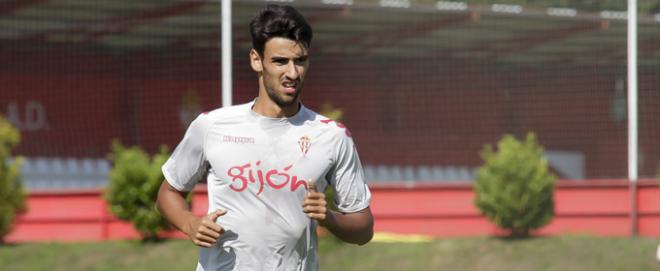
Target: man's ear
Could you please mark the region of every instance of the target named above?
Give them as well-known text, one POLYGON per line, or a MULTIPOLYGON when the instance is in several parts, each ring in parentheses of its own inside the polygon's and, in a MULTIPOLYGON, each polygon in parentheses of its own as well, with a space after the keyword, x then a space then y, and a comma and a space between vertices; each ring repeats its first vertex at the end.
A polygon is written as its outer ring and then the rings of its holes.
POLYGON ((251 68, 256 72, 259 73, 263 71, 262 60, 261 56, 258 53, 255 49, 252 49, 249 55, 251 68))

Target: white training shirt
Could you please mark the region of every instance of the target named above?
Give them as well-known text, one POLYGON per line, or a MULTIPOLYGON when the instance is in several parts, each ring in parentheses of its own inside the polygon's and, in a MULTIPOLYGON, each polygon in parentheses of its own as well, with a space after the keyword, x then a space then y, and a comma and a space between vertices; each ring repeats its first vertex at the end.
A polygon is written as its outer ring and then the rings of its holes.
POLYGON ((197 270, 318 270, 317 254, 316 225, 302 210, 302 204, 307 191, 307 182, 316 181, 317 191, 323 191, 329 186, 335 190, 335 203, 340 211, 347 213, 356 212, 368 207, 370 202, 370 192, 365 182, 363 170, 350 133, 343 124, 330 120, 302 106, 297 114, 289 118, 272 118, 261 116, 252 110, 254 102, 223 108, 202 114, 191 123, 184 137, 162 168, 166 180, 179 191, 190 191, 199 180, 207 173, 209 213, 219 209, 229 211, 215 221, 226 230, 213 247, 201 249, 197 270))

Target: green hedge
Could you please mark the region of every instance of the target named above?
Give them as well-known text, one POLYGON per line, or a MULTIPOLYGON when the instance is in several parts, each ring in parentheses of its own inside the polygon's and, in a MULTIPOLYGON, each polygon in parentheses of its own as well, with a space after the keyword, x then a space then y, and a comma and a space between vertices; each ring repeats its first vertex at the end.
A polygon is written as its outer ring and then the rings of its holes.
POLYGON ((26 207, 25 202, 26 194, 22 185, 20 170, 22 159, 18 158, 12 159, 11 152, 20 142, 20 132, 15 128, 4 118, 0 116, 0 243, 2 243, 5 237, 11 230, 17 213, 25 211, 26 207))
POLYGON ((106 200, 109 204, 111 212, 120 219, 131 222, 135 228, 141 235, 144 240, 157 240, 159 232, 168 227, 166 220, 158 211, 155 205, 159 188, 164 178, 161 168, 169 156, 167 146, 162 146, 160 152, 151 157, 138 147, 127 148, 115 141, 112 147, 111 159, 113 163, 113 168, 110 173, 110 185, 105 194, 106 200))
POLYGON ((509 230, 511 237, 523 237, 528 236, 529 230, 539 228, 549 223, 554 215, 553 192, 556 177, 549 172, 548 164, 543 154, 543 150, 533 133, 529 133, 523 142, 510 135, 505 135, 498 144, 498 150, 494 151, 490 145, 486 145, 481 155, 485 163, 477 172, 475 187, 475 204, 487 218, 500 227, 509 230))

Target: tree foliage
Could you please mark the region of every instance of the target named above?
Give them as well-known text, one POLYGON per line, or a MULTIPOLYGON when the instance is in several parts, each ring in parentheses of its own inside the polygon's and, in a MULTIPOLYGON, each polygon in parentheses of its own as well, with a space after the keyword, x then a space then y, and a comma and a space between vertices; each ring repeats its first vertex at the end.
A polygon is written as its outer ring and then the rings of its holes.
POLYGON ((506 135, 499 141, 497 151, 487 144, 481 154, 484 164, 477 172, 475 187, 476 196, 475 204, 487 218, 500 227, 509 230, 512 237, 527 237, 530 229, 537 229, 549 223, 554 215, 553 192, 556 177, 549 172, 548 164, 543 154, 543 150, 533 133, 529 133, 523 142, 510 135, 506 135))
POLYGON ((159 152, 151 157, 138 147, 127 148, 115 140, 112 146, 111 159, 113 163, 113 168, 110 173, 110 185, 105 194, 106 200, 109 204, 111 212, 120 219, 131 222, 135 228, 142 236, 143 240, 157 240, 160 232, 168 227, 167 222, 157 209, 155 205, 159 188, 164 178, 161 168, 169 156, 167 146, 162 146, 159 152))
POLYGON ((21 157, 12 159, 11 152, 17 146, 20 141, 20 133, 5 119, 0 116, 0 244, 4 238, 11 230, 16 215, 26 209, 25 200, 26 194, 22 185, 20 169, 22 161, 21 157))

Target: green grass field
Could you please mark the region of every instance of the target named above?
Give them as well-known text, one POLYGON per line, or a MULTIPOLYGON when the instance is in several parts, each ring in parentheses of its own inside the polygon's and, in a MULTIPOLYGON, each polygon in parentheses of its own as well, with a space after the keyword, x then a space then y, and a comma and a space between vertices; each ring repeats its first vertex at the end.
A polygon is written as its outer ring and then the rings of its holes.
MULTIPOLYGON (((331 238, 323 238, 320 245, 321 271, 337 270, 453 270, 556 270, 560 271, 578 270, 582 271, 595 270, 660 270, 660 264, 655 257, 660 239, 640 238, 608 238, 585 236, 561 236, 559 237, 541 237, 522 240, 509 240, 487 237, 451 239, 442 239, 424 243, 386 243, 374 242, 362 247, 343 244, 331 238)), ((187 240, 170 240, 158 243, 142 244, 137 241, 122 241, 95 243, 61 244, 57 243, 8 245, 0 246, 0 270, 24 271, 47 270, 54 271, 77 270, 194 270, 198 250, 187 240)))

